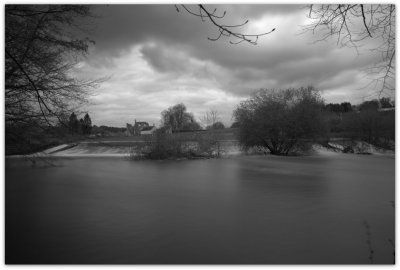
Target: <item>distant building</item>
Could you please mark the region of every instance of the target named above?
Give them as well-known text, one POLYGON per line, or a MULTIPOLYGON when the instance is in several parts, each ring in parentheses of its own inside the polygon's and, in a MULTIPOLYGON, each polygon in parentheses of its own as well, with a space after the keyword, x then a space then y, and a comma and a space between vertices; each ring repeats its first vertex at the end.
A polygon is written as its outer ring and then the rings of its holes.
POLYGON ((137 136, 143 134, 151 134, 154 132, 155 128, 155 126, 150 126, 147 122, 141 121, 136 121, 136 118, 135 120, 135 124, 133 125, 127 123, 126 125, 126 129, 125 134, 128 136, 137 136))
POLYGON ((136 121, 136 119, 135 119, 135 123, 133 127, 134 129, 134 135, 141 135, 141 131, 145 128, 150 126, 149 125, 147 122, 144 122, 136 121))
POLYGON ((153 124, 153 126, 144 127, 141 131, 140 134, 142 135, 149 134, 153 134, 156 129, 156 128, 153 124))

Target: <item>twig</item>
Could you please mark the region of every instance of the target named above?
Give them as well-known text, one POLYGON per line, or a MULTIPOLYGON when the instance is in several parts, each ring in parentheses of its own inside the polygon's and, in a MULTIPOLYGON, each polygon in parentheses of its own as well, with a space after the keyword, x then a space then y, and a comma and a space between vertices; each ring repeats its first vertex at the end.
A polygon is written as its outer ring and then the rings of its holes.
MULTIPOLYGON (((239 44, 245 41, 246 42, 255 45, 257 44, 259 37, 264 36, 271 33, 275 31, 275 28, 274 28, 268 32, 257 34, 246 34, 231 30, 232 28, 236 28, 241 27, 247 24, 249 20, 244 21, 243 23, 232 25, 225 25, 218 22, 217 23, 217 19, 221 19, 225 17, 227 11, 224 11, 222 15, 216 15, 216 7, 213 12, 208 11, 202 4, 197 5, 198 7, 198 12, 194 12, 187 7, 183 3, 182 5, 183 9, 190 14, 200 18, 204 23, 207 18, 218 29, 219 33, 215 38, 208 37, 208 40, 213 41, 217 41, 223 36, 229 37, 233 37, 237 39, 237 41, 228 41, 232 44, 239 44)), ((177 5, 174 6, 179 13, 179 9, 177 5)))
POLYGON ((362 13, 363 21, 365 27, 370 37, 372 38, 372 36, 366 23, 366 20, 364 11, 363 4, 360 4, 362 13))

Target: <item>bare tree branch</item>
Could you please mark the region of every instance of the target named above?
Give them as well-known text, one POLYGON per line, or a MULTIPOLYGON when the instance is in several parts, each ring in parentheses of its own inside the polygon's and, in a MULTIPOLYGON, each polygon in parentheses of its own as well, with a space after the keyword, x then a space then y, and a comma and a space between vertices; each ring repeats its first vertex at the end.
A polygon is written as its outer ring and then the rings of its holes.
MULTIPOLYGON (((224 25, 217 20, 223 19, 226 15, 226 11, 223 12, 221 16, 216 14, 217 10, 216 8, 211 12, 202 4, 197 5, 198 10, 194 11, 188 8, 186 5, 182 4, 181 7, 188 13, 197 17, 200 17, 203 22, 207 19, 215 26, 217 27, 219 34, 213 38, 208 36, 208 40, 215 41, 219 40, 222 36, 229 37, 233 37, 235 41, 229 40, 230 44, 238 44, 244 42, 249 43, 253 45, 257 45, 259 37, 267 35, 275 31, 275 28, 267 32, 256 34, 245 34, 232 29, 241 27, 246 25, 249 21, 247 20, 242 23, 233 25, 224 25)), ((179 13, 179 9, 177 5, 174 6, 179 13)))
POLYGON ((42 115, 47 123, 50 124, 46 116, 48 114, 43 111, 42 104, 44 105, 48 112, 52 113, 51 114, 56 116, 43 100, 40 94, 38 89, 37 89, 35 84, 30 77, 26 72, 19 62, 5 49, 6 54, 14 61, 24 75, 27 79, 35 91, 36 93, 38 102, 42 115))
POLYGON ((372 38, 372 36, 366 23, 366 20, 364 11, 363 4, 359 5, 361 6, 361 9, 363 18, 363 22, 366 29, 370 37, 372 38))
POLYGON ((65 115, 71 114, 72 111, 77 111, 79 107, 87 102, 92 89, 98 86, 101 80, 80 80, 71 75, 77 62, 87 54, 91 40, 78 37, 82 32, 75 28, 74 21, 80 18, 91 17, 89 7, 80 5, 5 5, 5 104, 6 140, 13 143, 29 145, 30 137, 40 138, 46 135, 45 130, 53 130, 61 125, 66 126, 65 115))
POLYGON ((304 32, 311 32, 320 36, 317 41, 323 41, 333 37, 337 37, 337 44, 354 48, 359 55, 359 49, 363 47, 369 38, 372 44, 380 42, 377 46, 370 48, 371 53, 381 53, 381 61, 371 66, 369 73, 371 80, 375 83, 378 97, 386 90, 394 91, 393 82, 395 79, 395 63, 394 59, 395 55, 395 5, 379 4, 366 5, 358 4, 344 5, 340 4, 328 5, 309 5, 309 11, 308 16, 311 22, 303 27, 304 32))

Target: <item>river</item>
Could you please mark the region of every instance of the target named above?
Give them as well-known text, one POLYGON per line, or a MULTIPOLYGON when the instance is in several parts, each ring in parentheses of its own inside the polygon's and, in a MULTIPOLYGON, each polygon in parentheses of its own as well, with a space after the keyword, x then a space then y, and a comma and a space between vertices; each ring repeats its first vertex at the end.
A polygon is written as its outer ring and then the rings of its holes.
POLYGON ((373 251, 372 263, 387 264, 393 263, 393 248, 389 240, 395 238, 395 157, 336 154, 327 156, 291 157, 261 156, 240 156, 220 159, 168 161, 131 161, 120 158, 59 158, 53 161, 57 166, 40 166, 32 167, 20 159, 6 159, 5 180, 5 240, 6 264, 31 264, 265 264, 368 264, 370 252, 367 242, 369 238, 373 251))

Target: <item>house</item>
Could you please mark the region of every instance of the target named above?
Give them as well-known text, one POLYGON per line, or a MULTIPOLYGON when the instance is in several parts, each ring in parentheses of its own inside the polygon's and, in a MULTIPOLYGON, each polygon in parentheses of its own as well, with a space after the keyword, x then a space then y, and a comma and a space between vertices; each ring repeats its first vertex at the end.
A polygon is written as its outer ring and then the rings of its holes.
POLYGON ((147 122, 136 121, 136 120, 135 118, 135 123, 133 127, 134 131, 134 135, 141 135, 141 131, 145 128, 150 126, 149 125, 147 122))
POLYGON ((156 128, 153 124, 153 126, 144 127, 141 131, 140 134, 142 135, 149 134, 153 134, 156 129, 156 128))
POLYGON ((127 123, 126 126, 126 128, 125 135, 130 136, 137 136, 143 134, 151 134, 153 133, 155 129, 154 125, 152 126, 150 126, 147 122, 141 121, 136 121, 136 118, 135 120, 135 124, 133 125, 127 123), (142 131, 144 131, 147 133, 142 133, 142 131))

